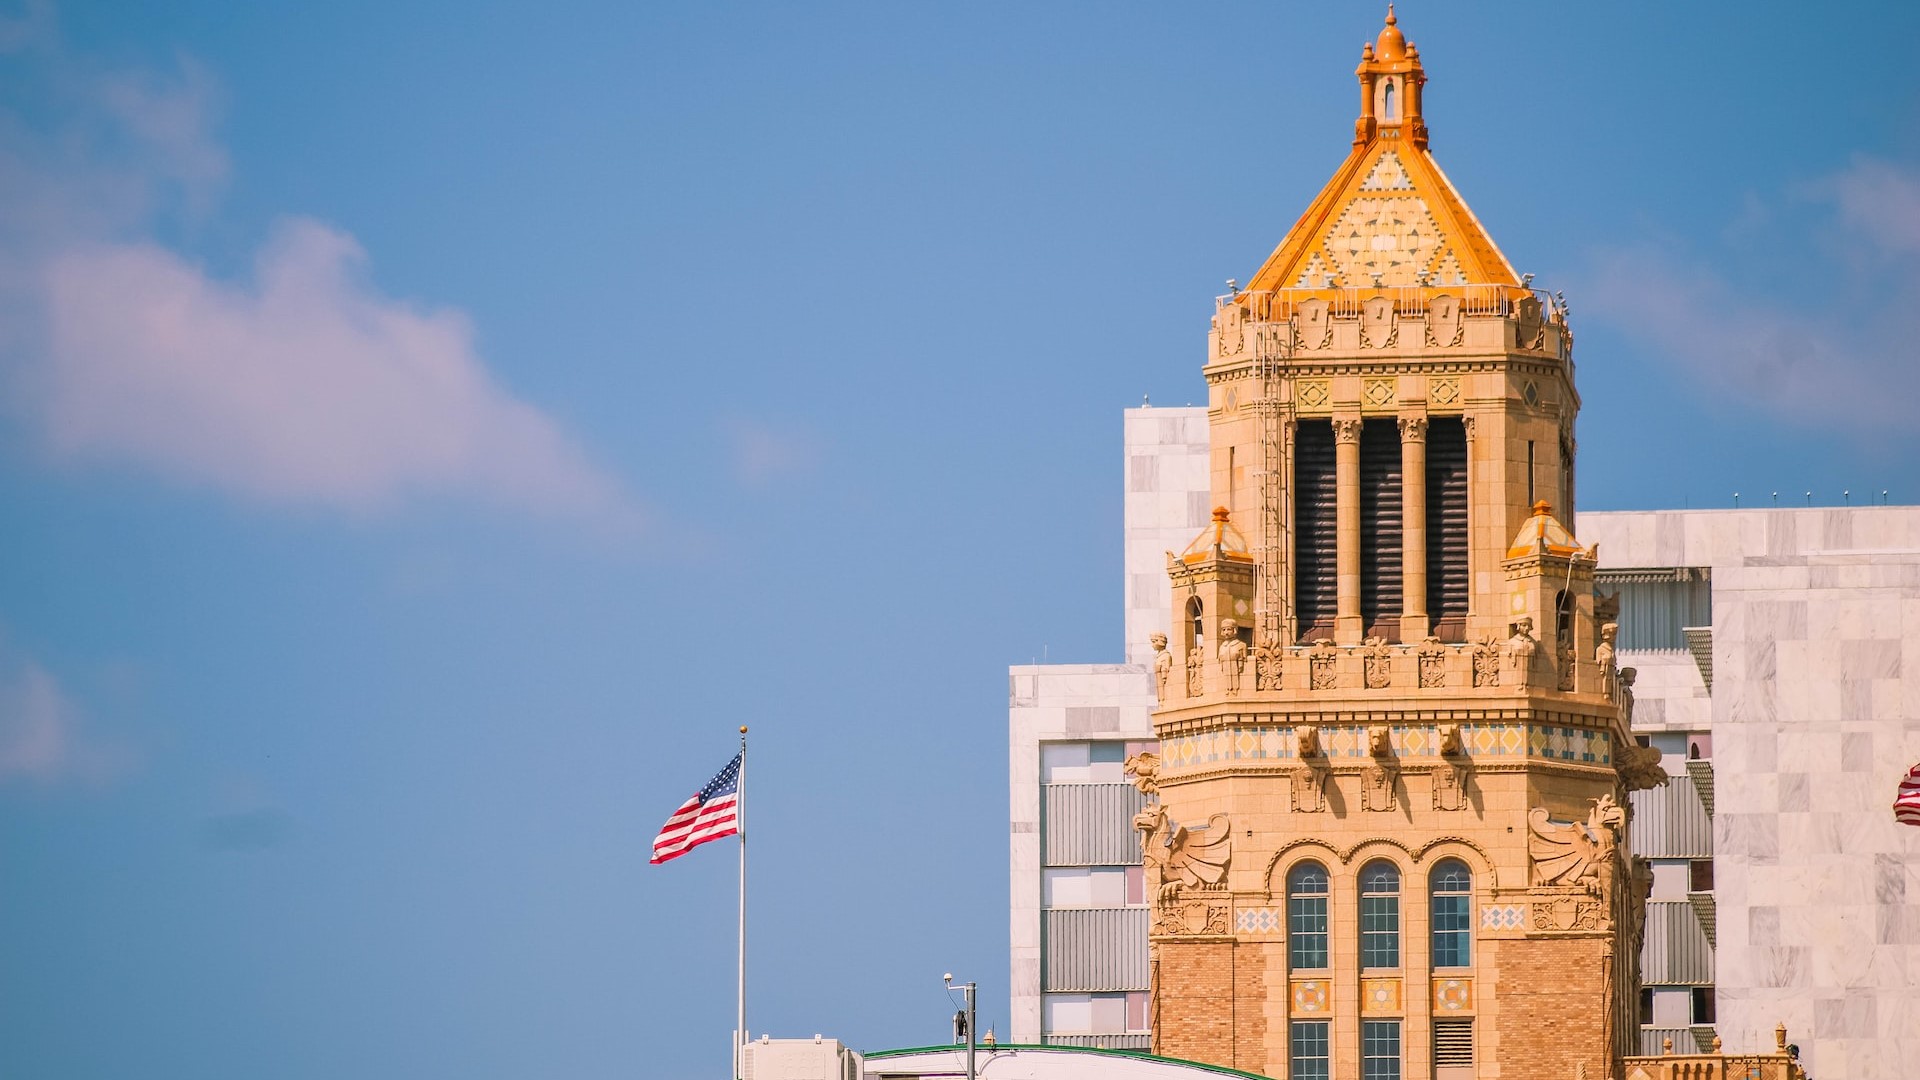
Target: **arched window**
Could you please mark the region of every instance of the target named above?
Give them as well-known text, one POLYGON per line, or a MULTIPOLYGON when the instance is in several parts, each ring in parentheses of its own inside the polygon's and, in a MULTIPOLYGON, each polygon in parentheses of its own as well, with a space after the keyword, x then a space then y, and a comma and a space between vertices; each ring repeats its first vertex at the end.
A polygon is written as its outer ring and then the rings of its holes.
POLYGON ((1472 890, 1471 871, 1458 859, 1449 859, 1437 864, 1431 878, 1432 963, 1435 968, 1471 966, 1472 890))
POLYGON ((1327 871, 1319 863, 1307 862, 1298 865, 1288 875, 1287 886, 1289 959, 1292 970, 1328 968, 1328 911, 1329 879, 1327 871))
POLYGON ((1393 863, 1378 859, 1364 867, 1360 876, 1361 969, 1394 968, 1400 967, 1400 873, 1393 863))
POLYGON ((1397 110, 1395 95, 1395 85, 1390 81, 1385 84, 1383 96, 1383 119, 1387 121, 1394 121, 1399 119, 1397 110))
POLYGON ((1187 610, 1190 623, 1190 644, 1192 648, 1199 649, 1204 646, 1203 603, 1198 597, 1192 597, 1187 604, 1187 610))

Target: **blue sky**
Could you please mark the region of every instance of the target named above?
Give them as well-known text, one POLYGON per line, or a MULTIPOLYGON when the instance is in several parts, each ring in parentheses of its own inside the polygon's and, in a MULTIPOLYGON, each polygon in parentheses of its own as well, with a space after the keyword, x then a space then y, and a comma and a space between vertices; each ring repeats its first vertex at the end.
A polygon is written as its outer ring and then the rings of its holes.
MULTIPOLYGON (((646 865, 653 829, 732 754, 735 725, 754 725, 753 1026, 786 1036, 826 1032, 867 1048, 938 1041, 951 1014, 940 973, 981 980, 983 1021, 1006 1025, 1005 665, 1120 656, 1119 409, 1196 400, 1210 297, 1257 266, 1345 154, 1356 101, 1351 71, 1382 15, 1375 4, 373 5, 16 5, 0 29, 0 1074, 26 1077, 717 1076, 724 1068, 733 997, 732 850, 646 865)), ((1920 23, 1910 5, 1407 4, 1399 12, 1428 66, 1433 151, 1511 259, 1571 301, 1582 394, 1580 495, 1586 509, 1813 501, 1917 500, 1913 310, 1920 293, 1920 99, 1902 58, 1920 23)))

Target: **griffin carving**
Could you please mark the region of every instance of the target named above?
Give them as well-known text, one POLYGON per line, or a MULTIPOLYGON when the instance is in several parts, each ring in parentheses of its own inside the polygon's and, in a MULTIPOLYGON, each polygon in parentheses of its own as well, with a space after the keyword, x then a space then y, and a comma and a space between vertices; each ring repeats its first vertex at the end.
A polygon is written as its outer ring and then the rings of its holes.
POLYGON ((1563 823, 1552 821, 1546 808, 1534 808, 1529 815, 1529 851, 1534 865, 1534 885, 1577 885, 1594 897, 1604 899, 1611 894, 1622 837, 1627 821, 1625 809, 1608 793, 1592 801, 1592 808, 1585 823, 1563 823))
POLYGON ((1185 888, 1213 890, 1224 886, 1231 858, 1231 834, 1228 815, 1214 814, 1202 831, 1171 823, 1162 806, 1156 802, 1142 809, 1134 818, 1134 826, 1142 835, 1142 851, 1148 882, 1158 903, 1167 904, 1177 901, 1185 888), (1214 838, 1201 840, 1199 834, 1203 832, 1214 838))

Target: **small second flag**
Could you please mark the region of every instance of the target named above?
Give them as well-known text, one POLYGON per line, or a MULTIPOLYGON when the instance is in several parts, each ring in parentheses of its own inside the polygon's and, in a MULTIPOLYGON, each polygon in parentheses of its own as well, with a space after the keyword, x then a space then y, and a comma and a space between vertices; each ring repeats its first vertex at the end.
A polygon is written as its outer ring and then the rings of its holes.
POLYGON ((737 834, 739 830, 738 791, 742 757, 737 754, 726 767, 672 814, 654 840, 650 863, 659 864, 684 854, 699 844, 737 834))

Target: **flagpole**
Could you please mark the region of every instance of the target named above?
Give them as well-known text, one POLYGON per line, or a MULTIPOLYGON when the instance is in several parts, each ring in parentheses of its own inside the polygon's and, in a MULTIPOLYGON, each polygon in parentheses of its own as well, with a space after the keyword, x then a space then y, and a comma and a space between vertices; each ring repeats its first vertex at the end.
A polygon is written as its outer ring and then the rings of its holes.
POLYGON ((744 812, 747 726, 739 727, 741 745, 736 802, 740 862, 739 885, 738 962, 737 1001, 734 1072, 734 1080, 742 1080, 744 1073, 744 1053, 748 1035, 745 1018, 746 950, 746 825, 744 812))

